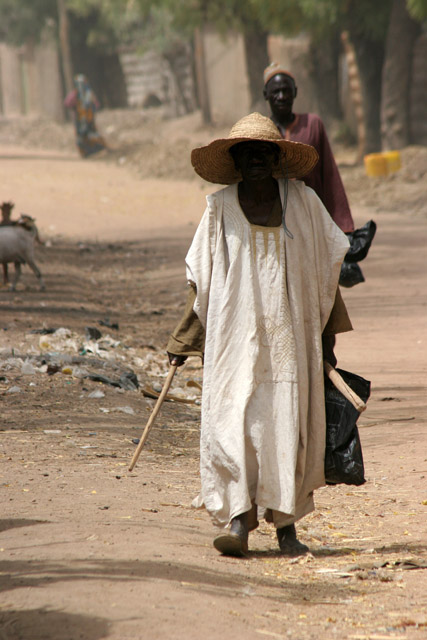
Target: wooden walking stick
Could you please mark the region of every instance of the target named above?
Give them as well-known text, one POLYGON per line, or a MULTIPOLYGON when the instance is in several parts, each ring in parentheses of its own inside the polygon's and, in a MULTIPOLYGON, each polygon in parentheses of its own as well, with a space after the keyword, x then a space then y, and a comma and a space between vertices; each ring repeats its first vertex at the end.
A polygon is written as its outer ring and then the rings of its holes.
POLYGON ((367 406, 365 402, 349 387, 342 377, 330 363, 325 360, 324 363, 324 369, 329 378, 334 385, 342 394, 359 412, 363 412, 367 406))
POLYGON ((129 467, 129 471, 132 471, 137 461, 151 429, 158 414, 168 391, 171 385, 174 376, 177 369, 177 365, 171 365, 166 379, 161 392, 158 398, 151 415, 145 427, 140 440, 129 467))

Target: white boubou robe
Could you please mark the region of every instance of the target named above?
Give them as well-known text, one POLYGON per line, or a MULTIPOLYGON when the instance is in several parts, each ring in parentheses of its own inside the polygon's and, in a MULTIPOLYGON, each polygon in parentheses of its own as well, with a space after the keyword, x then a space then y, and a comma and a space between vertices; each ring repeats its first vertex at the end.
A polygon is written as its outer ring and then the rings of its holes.
MULTIPOLYGON (((239 205, 237 185, 232 185, 207 197, 207 207, 186 258, 188 282, 196 284, 197 294, 194 309, 206 331, 202 412, 200 468, 201 474, 201 499, 217 525, 227 525, 233 517, 251 509, 252 503, 273 510, 276 526, 286 526, 314 509, 313 491, 324 483, 325 417, 321 335, 334 304, 342 261, 349 247, 347 238, 333 221, 315 192, 299 181, 289 181, 285 222, 293 235, 293 239, 285 234, 283 227, 264 227, 250 224, 239 205)), ((278 181, 283 201, 284 182, 278 181)))

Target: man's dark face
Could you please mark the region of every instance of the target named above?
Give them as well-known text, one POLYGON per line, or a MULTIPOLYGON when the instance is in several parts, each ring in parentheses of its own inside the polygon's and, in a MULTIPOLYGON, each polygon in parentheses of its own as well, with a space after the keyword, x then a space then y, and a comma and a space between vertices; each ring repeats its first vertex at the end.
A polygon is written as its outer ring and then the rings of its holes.
POLYGON ((271 176, 274 168, 278 161, 280 152, 278 147, 274 143, 252 141, 248 142, 242 142, 235 145, 229 150, 234 160, 236 168, 240 171, 243 178, 251 181, 264 179, 271 176))
POLYGON ((285 117, 291 114, 294 99, 296 95, 296 88, 292 79, 286 75, 278 74, 269 80, 264 90, 264 97, 269 102, 272 114, 278 116, 278 118, 285 117))

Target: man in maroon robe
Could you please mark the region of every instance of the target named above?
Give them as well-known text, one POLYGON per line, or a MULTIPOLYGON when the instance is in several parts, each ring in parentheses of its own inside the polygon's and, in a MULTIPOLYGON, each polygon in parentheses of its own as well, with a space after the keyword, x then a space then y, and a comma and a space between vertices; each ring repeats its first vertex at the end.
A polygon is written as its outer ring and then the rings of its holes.
POLYGON ((294 77, 282 67, 275 62, 264 70, 264 97, 269 103, 271 111, 271 118, 285 139, 300 142, 311 145, 316 149, 319 155, 319 161, 313 170, 306 176, 302 178, 306 185, 312 188, 322 201, 335 223, 346 233, 353 232, 354 224, 346 194, 330 145, 323 122, 316 114, 308 113, 297 114, 293 112, 293 103, 297 93, 297 89, 294 77))

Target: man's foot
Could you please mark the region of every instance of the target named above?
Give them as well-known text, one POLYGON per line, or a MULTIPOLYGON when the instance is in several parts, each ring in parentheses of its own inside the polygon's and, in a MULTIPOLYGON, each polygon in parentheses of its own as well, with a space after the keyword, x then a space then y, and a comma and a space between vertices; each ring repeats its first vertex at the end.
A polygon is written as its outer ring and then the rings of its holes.
POLYGON ((245 556, 248 552, 248 513, 244 513, 232 519, 230 529, 219 534, 213 541, 214 547, 223 554, 232 556, 241 557, 245 556))
POLYGON ((294 524, 276 529, 279 546, 282 553, 286 555, 295 556, 303 555, 309 552, 309 548, 297 539, 295 525, 294 524))

